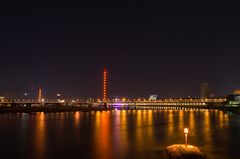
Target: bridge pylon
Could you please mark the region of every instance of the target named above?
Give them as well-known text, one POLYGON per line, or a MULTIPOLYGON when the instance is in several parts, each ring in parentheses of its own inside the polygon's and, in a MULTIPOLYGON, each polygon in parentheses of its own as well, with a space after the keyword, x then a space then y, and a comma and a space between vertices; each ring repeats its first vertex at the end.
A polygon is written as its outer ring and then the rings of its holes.
POLYGON ((38 102, 40 102, 41 104, 42 100, 42 89, 40 87, 38 90, 38 102))

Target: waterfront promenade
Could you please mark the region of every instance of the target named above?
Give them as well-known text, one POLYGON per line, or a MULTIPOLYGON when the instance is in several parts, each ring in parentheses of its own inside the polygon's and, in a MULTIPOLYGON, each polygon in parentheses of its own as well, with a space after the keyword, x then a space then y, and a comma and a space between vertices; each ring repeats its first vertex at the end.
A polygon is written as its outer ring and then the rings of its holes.
POLYGON ((163 109, 180 110, 187 110, 208 109, 212 109, 225 110, 234 111, 240 109, 236 106, 232 107, 225 104, 226 99, 222 98, 217 99, 170 99, 150 101, 149 100, 135 101, 118 100, 114 101, 115 100, 105 103, 98 101, 73 102, 72 101, 58 102, 53 100, 44 102, 30 101, 8 101, 0 102, 0 113, 23 112, 29 113, 34 112, 60 112, 83 111, 99 111, 119 109, 120 110, 159 110, 163 109))

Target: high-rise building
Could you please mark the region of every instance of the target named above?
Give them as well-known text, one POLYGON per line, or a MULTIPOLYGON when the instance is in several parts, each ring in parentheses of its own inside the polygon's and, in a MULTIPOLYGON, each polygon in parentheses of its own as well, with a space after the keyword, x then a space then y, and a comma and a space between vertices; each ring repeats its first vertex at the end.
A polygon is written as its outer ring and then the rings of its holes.
POLYGON ((209 85, 208 83, 202 83, 201 86, 200 90, 201 88, 201 98, 209 98, 210 94, 210 90, 209 85))

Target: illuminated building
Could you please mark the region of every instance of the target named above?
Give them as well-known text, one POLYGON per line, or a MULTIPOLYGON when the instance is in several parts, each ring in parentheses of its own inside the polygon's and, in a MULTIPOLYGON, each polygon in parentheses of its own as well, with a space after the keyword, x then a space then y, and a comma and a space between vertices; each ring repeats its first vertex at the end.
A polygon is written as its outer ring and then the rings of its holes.
POLYGON ((39 88, 38 93, 38 102, 42 102, 42 90, 43 89, 39 88))
POLYGON ((236 90, 234 90, 233 93, 235 95, 240 95, 240 89, 236 90))
POLYGON ((4 99, 4 97, 0 97, 0 102, 4 102, 5 97, 4 99))
POLYGON ((209 98, 209 93, 210 95, 209 91, 210 93, 209 84, 207 83, 202 83, 201 86, 201 98, 209 98))
POLYGON ((240 106, 240 95, 228 95, 227 97, 227 101, 226 102, 227 106, 240 106))
POLYGON ((153 100, 157 100, 157 95, 150 95, 149 99, 150 101, 153 100))
POLYGON ((104 67, 103 76, 103 102, 107 102, 107 71, 106 67, 104 67))

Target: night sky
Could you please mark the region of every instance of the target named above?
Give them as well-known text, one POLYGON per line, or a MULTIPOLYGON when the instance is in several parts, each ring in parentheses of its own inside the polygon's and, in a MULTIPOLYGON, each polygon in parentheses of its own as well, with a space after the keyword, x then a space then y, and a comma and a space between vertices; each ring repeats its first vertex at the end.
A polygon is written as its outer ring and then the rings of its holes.
POLYGON ((59 2, 39 2, 25 2, 1 5, 0 18, 0 54, 1 62, 0 95, 12 98, 22 98, 25 91, 32 97, 36 96, 37 87, 42 87, 46 98, 53 98, 58 92, 68 98, 97 98, 102 96, 102 71, 105 64, 109 72, 109 97, 147 97, 151 94, 158 94, 158 97, 173 97, 200 96, 200 83, 208 82, 215 96, 223 96, 229 94, 232 90, 240 88, 240 17, 238 4, 212 3, 189 3, 185 4, 181 2, 161 3, 142 2, 138 1, 125 3, 121 0, 121 3, 114 2, 92 1, 81 3, 59 2))

